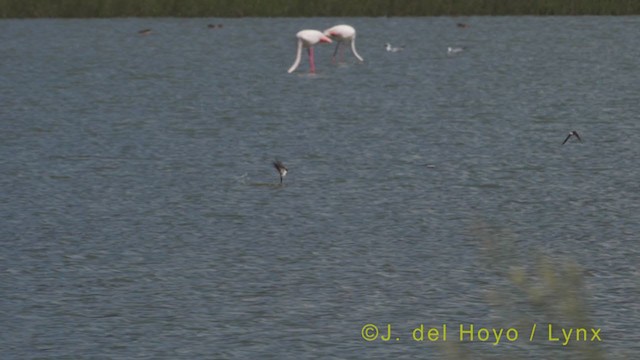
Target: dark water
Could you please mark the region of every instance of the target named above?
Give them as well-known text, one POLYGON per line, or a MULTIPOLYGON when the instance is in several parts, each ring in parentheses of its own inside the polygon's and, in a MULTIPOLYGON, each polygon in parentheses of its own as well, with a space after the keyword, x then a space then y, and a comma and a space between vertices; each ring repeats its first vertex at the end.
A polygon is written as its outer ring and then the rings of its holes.
POLYGON ((639 159, 640 17, 484 17, 464 18, 22 20, 0 20, 0 171, 2 231, 0 257, 0 347, 3 358, 210 359, 392 358, 634 358, 640 353, 639 252, 640 210, 639 159), (306 57, 296 73, 285 73, 295 58, 293 35, 302 28, 322 29, 345 21, 357 27, 361 65, 347 52, 343 61, 332 65, 330 44, 316 47, 317 75, 308 75, 306 57), (460 327, 517 329, 517 341, 458 341, 460 327), (600 341, 581 341, 562 346, 562 332, 554 329, 552 342, 546 332, 549 323, 557 328, 600 328, 600 341), (448 341, 415 342, 410 335, 418 325, 448 327, 448 341), (365 342, 360 332, 367 323, 378 325, 382 337, 391 323, 393 339, 365 342), (270 162, 279 157, 291 170, 282 187, 270 162), (561 144, 569 130, 578 130, 582 139, 561 144), (385 42, 405 46, 404 52, 386 53, 385 42), (448 46, 466 48, 454 56, 447 55, 448 46), (534 323, 539 328, 532 342, 528 340, 534 323), (223 28, 207 29, 210 22, 224 24, 223 28), (137 34, 143 28, 153 29, 148 36, 137 34), (464 21, 472 26, 462 29, 454 24, 464 21))

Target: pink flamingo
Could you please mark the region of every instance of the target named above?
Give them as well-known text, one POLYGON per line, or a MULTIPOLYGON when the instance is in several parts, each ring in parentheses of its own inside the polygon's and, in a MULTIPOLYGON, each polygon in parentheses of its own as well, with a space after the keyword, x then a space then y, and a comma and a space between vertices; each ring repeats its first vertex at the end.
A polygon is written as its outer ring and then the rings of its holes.
POLYGON ((351 46, 351 51, 360 62, 364 61, 362 57, 357 53, 355 46, 356 31, 352 26, 346 25, 337 25, 325 30, 324 34, 338 41, 333 55, 333 59, 334 61, 339 48, 341 44, 349 42, 351 46))
POLYGON ((310 67, 310 72, 315 74, 315 68, 313 46, 318 43, 330 43, 333 41, 321 32, 317 30, 300 30, 296 35, 298 40, 297 45, 297 52, 295 61, 293 65, 288 69, 288 73, 292 73, 300 65, 302 49, 303 47, 307 48, 308 52, 310 67))

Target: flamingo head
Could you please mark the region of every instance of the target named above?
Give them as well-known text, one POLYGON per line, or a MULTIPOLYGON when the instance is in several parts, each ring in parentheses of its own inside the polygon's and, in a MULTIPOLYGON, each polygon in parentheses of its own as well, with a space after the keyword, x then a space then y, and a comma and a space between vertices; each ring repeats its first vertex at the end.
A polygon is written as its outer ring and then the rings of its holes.
POLYGON ((324 35, 320 37, 319 42, 322 43, 332 43, 332 42, 331 38, 326 35, 324 35))
POLYGON ((339 41, 343 41, 348 38, 344 36, 345 35, 337 31, 327 30, 325 32, 324 30, 324 35, 330 38, 330 39, 334 39, 339 41))

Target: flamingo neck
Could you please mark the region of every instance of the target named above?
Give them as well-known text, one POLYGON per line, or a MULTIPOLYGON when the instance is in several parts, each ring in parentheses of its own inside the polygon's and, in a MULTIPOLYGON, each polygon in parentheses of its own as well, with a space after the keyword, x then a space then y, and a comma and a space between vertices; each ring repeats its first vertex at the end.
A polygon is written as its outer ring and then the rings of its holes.
POLYGON ((355 36, 354 36, 351 41, 351 49, 354 55, 360 62, 362 62, 364 61, 362 57, 357 53, 355 46, 355 36))
POLYGON ((294 62, 292 66, 288 69, 288 73, 291 73, 296 70, 300 63, 301 59, 301 55, 302 51, 303 43, 301 39, 299 39, 297 45, 296 57, 294 62))

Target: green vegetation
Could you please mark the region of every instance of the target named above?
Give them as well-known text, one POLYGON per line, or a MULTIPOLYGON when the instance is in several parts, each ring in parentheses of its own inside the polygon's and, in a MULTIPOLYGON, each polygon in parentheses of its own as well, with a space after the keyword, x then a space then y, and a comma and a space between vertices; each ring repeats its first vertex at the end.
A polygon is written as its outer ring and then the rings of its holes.
MULTIPOLYGON (((603 338, 592 339, 591 335, 577 341, 575 336, 567 346, 561 345, 567 341, 565 337, 561 340, 551 341, 548 325, 553 326, 553 337, 560 339, 561 329, 586 329, 589 334, 593 334, 592 329, 601 332, 602 324, 590 319, 592 312, 587 303, 592 297, 584 288, 584 269, 574 261, 567 259, 554 259, 549 255, 539 253, 534 256, 533 264, 513 266, 505 269, 503 276, 506 281, 486 288, 486 300, 494 310, 494 318, 504 321, 495 326, 499 328, 510 326, 518 329, 520 337, 518 341, 526 343, 531 332, 533 323, 537 325, 534 339, 527 344, 533 348, 540 346, 545 347, 544 353, 550 358, 556 358, 548 354, 563 354, 568 358, 577 358, 591 360, 601 360, 609 358, 601 347, 603 338)), ((453 359, 477 359, 482 357, 457 343, 445 343, 444 352, 447 357, 453 359)), ((515 355, 503 358, 519 358, 516 350, 504 348, 505 354, 515 355)), ((615 358, 626 359, 634 358, 620 351, 615 358)))
POLYGON ((353 17, 358 16, 447 16, 470 15, 629 15, 640 14, 640 1, 636 0, 347 0, 323 0, 314 2, 306 0, 0 0, 0 18, 27 18, 50 17, 73 18, 102 17, 267 17, 300 17, 323 16, 353 17))
MULTIPOLYGON (((520 329, 525 343, 534 323, 537 327, 537 336, 529 342, 529 346, 543 345, 547 351, 558 351, 570 358, 601 360, 607 358, 605 351, 601 347, 601 341, 575 341, 565 347, 557 341, 549 341, 548 324, 552 324, 555 330, 572 328, 597 329, 602 327, 602 323, 594 322, 591 318, 594 312, 589 303, 595 298, 585 289, 585 274, 589 272, 572 259, 545 253, 538 250, 527 250, 519 249, 517 236, 506 229, 480 221, 469 228, 477 242, 482 268, 492 281, 485 286, 485 299, 494 311, 493 317, 500 325, 500 321, 520 329)), ((480 357, 459 346, 450 346, 444 349, 448 357, 458 359, 476 359, 480 357)), ((627 359, 626 354, 617 354, 627 359)))

